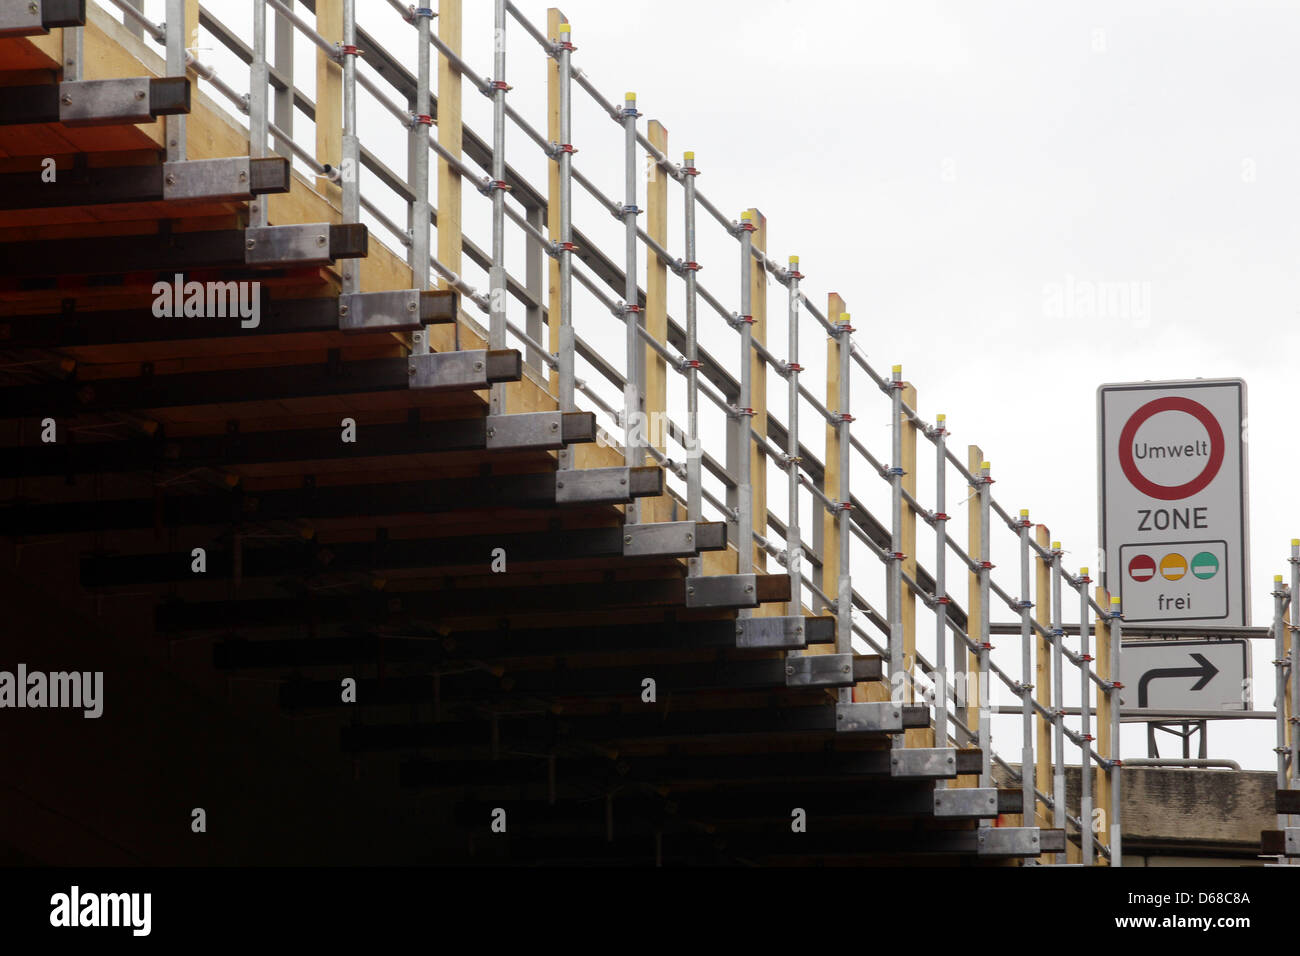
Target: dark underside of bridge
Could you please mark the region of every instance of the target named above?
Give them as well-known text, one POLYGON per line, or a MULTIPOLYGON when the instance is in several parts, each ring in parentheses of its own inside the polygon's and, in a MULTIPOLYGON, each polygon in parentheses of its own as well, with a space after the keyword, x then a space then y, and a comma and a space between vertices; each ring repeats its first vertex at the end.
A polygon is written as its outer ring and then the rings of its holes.
MULTIPOLYGON (((617 863, 622 864, 1001 863, 1012 856, 981 845, 978 817, 936 814, 936 780, 979 772, 979 751, 957 750, 956 765, 903 778, 891 769, 891 731, 837 729, 838 688, 881 681, 880 660, 860 655, 840 677, 801 687, 781 648, 738 645, 738 600, 688 601, 685 558, 626 556, 620 506, 638 496, 673 511, 659 468, 633 469, 573 502, 558 486, 555 446, 568 444, 580 465, 617 467, 622 453, 599 445, 592 415, 563 415, 550 448, 501 447, 486 428, 487 394, 480 387, 410 388, 405 332, 340 332, 338 269, 364 264, 365 286, 378 289, 406 267, 360 227, 323 228, 329 262, 248 261, 248 203, 162 199, 158 124, 77 126, 22 112, 20 104, 54 97, 54 64, 28 39, 0 39, 0 509, 3 670, 103 672, 102 717, 87 720, 80 710, 6 709, 0 716, 0 861, 81 864, 617 863), (233 319, 153 316, 154 282, 258 280, 265 298, 257 329, 233 319), (42 157, 56 158, 58 181, 42 181, 42 157)), ((278 159, 254 168, 258 187, 293 211, 329 220, 327 201, 278 159)), ((480 353, 516 409, 547 410, 544 384, 513 353, 480 353)), ((210 108, 170 87, 155 90, 157 113, 189 108, 191 126, 222 129, 210 108)), ((421 298, 421 319, 446 339, 459 303, 447 292, 421 298)), ((762 612, 789 599, 788 577, 761 574, 749 599, 762 612)), ((722 525, 699 524, 694 546, 721 567, 728 554, 722 525)), ((807 616, 802 637, 810 646, 834 643, 834 619, 807 616)), ((1020 812, 1019 793, 1003 790, 979 818, 1020 812)), ((904 726, 928 727, 927 707, 905 706, 904 726)))

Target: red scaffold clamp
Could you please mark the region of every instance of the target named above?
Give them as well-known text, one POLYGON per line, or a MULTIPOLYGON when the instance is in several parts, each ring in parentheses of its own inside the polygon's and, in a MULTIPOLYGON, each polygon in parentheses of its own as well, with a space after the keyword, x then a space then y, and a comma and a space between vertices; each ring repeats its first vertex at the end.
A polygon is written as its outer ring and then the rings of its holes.
POLYGON ((428 114, 412 114, 410 126, 422 125, 429 126, 433 126, 433 117, 428 114))
POLYGON ((950 598, 946 597, 940 597, 935 599, 935 604, 941 604, 946 605, 950 604, 950 598))
POLYGON ((361 52, 355 44, 338 44, 337 48, 339 57, 346 55, 355 56, 361 55, 361 52))
POLYGON ((834 416, 838 423, 851 423, 855 421, 855 417, 848 413, 836 413, 834 416))
POLYGON ((785 367, 787 372, 802 372, 805 368, 798 363, 786 363, 785 367))
POLYGON ((787 278, 795 280, 801 280, 805 278, 804 274, 796 270, 793 271, 787 270, 787 278))
POLYGON ((990 561, 979 561, 978 564, 979 568, 985 570, 990 570, 995 569, 996 565, 990 561))
POLYGON ((933 521, 945 521, 950 520, 950 516, 944 512, 938 512, 933 515, 933 521))

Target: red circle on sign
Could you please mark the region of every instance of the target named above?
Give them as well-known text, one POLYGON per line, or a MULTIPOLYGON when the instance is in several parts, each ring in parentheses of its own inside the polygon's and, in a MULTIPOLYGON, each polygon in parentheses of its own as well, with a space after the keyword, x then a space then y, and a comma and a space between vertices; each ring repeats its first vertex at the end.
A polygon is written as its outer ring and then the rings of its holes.
POLYGON ((1128 566, 1128 572, 1135 581, 1143 582, 1151 579, 1155 575, 1156 567, 1154 560, 1147 554, 1138 554, 1131 559, 1128 566))
POLYGON ((1218 422, 1205 406, 1190 399, 1179 396, 1167 396, 1152 401, 1141 407, 1129 418, 1121 433, 1119 441, 1119 459, 1124 474, 1135 488, 1147 496, 1161 500, 1177 500, 1189 497, 1205 489, 1217 474, 1223 462, 1225 450, 1224 436, 1218 422), (1139 427, 1152 416, 1165 411, 1181 411, 1194 417, 1205 427, 1211 443, 1209 458, 1203 470, 1191 480, 1179 486, 1167 486, 1150 481, 1139 470, 1133 457, 1132 448, 1133 440, 1139 427))

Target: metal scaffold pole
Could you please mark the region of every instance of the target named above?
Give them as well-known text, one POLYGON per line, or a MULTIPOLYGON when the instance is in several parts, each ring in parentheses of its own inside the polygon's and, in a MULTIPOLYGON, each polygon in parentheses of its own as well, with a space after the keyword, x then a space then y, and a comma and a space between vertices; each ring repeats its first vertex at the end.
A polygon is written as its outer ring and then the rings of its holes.
MULTIPOLYGON (((341 168, 343 222, 348 225, 360 221, 360 153, 357 129, 356 63, 358 53, 356 42, 355 0, 343 0, 342 42, 339 50, 343 69, 343 122, 341 168)), ((349 261, 342 264, 342 293, 348 294, 360 291, 359 265, 349 261)), ((428 215, 426 211, 425 222, 424 268, 420 271, 418 258, 412 270, 415 274, 428 272, 428 215)), ((423 77, 427 91, 428 68, 427 63, 427 27, 424 54, 423 77)), ((427 194, 427 147, 419 151, 425 164, 425 186, 427 194)), ((417 220, 412 242, 420 229, 417 220)))
MULTIPOLYGON (((904 637, 902 613, 902 480, 904 473, 902 466, 902 391, 904 386, 901 365, 893 365, 888 389, 891 400, 891 464, 889 470, 891 493, 891 543, 887 569, 888 579, 887 613, 889 624, 889 678, 891 686, 897 686, 903 691, 903 701, 911 700, 910 676, 904 672, 904 637)), ((903 735, 895 735, 891 741, 894 747, 902 747, 905 743, 903 735)))
MULTIPOLYGON (((990 641, 990 575, 992 567, 990 543, 991 489, 990 463, 984 460, 981 464, 978 490, 980 523, 979 585, 980 597, 980 647, 978 656, 979 674, 978 678, 979 696, 978 737, 981 750, 981 770, 979 784, 981 788, 993 787, 992 772, 991 720, 992 714, 990 675, 990 652, 992 648, 990 641)), ((981 817, 980 826, 989 826, 990 820, 981 817)))
MULTIPOLYGON (((625 226, 625 288, 622 308, 625 330, 626 375, 623 409, 625 440, 625 463, 629 466, 641 466, 645 455, 641 445, 642 437, 650 434, 649 429, 659 425, 642 421, 643 413, 641 371, 644 353, 640 338, 640 309, 637 275, 638 240, 637 216, 640 211, 636 204, 638 147, 636 121, 641 114, 637 110, 635 93, 627 92, 622 114, 625 144, 625 200, 621 210, 625 226)), ((625 523, 634 525, 640 521, 640 501, 634 498, 625 507, 625 523)))
POLYGON ((802 368, 799 362, 799 284, 803 276, 799 269, 799 256, 790 256, 786 273, 788 285, 788 355, 786 365, 788 392, 787 444, 788 510, 785 559, 791 587, 791 597, 788 613, 793 616, 802 614, 802 554, 799 503, 800 454, 799 449, 799 374, 802 368))
MULTIPOLYGON (((560 204, 560 236, 558 253, 560 265, 560 308, 557 362, 560 412, 574 411, 575 375, 575 337, 572 312, 572 182, 571 103, 572 70, 571 57, 574 47, 571 38, 571 26, 568 22, 559 24, 560 38, 557 45, 560 97, 560 139, 557 155, 559 168, 560 204)), ((569 469, 574 465, 572 452, 566 446, 558 455, 560 468, 569 469)), ((499 8, 504 0, 498 0, 499 8)))
MULTIPOLYGON (((698 405, 699 401, 699 372, 697 314, 697 274, 700 267, 696 259, 696 178, 698 174, 694 152, 686 152, 684 156, 683 179, 685 198, 685 260, 683 264, 686 292, 686 350, 685 354, 687 398, 687 518, 692 521, 702 521, 702 484, 698 405)), ((690 576, 702 574, 703 562, 696 554, 687 561, 690 576)))
POLYGON ((1034 781, 1033 722, 1033 684, 1034 678, 1032 652, 1033 627, 1030 614, 1033 604, 1030 595, 1030 555, 1029 530, 1032 526, 1027 508, 1019 512, 1018 530, 1020 557, 1021 598, 1019 605, 1021 620, 1021 674, 1020 690, 1022 701, 1022 733, 1021 784, 1023 808, 1023 822, 1025 826, 1035 826, 1036 810, 1036 799, 1034 781))
MULTIPOLYGON (((1051 546, 1052 628, 1052 709, 1054 762, 1053 779, 1053 826, 1059 829, 1065 827, 1066 811, 1065 760, 1064 754, 1065 726, 1063 651, 1062 551, 1060 542, 1054 541, 1051 546)), ((1056 856, 1056 863, 1065 863, 1065 855, 1059 852, 1056 856)))
MULTIPOLYGON (((166 56, 166 75, 171 76, 186 76, 186 0, 167 0, 165 10, 166 56)), ((183 113, 165 116, 166 162, 180 162, 187 159, 187 116, 183 113)), ((265 11, 263 7, 261 19, 263 34, 261 59, 265 70, 265 11)), ((78 28, 75 32, 79 38, 83 31, 78 28)), ((263 92, 263 111, 265 111, 265 92, 263 92)))
MULTIPOLYGON (((850 571, 850 516, 852 496, 851 487, 851 424, 853 417, 850 412, 850 389, 852 338, 853 329, 849 313, 842 313, 836 328, 839 339, 838 356, 839 360, 838 463, 840 500, 837 515, 839 553, 838 558, 839 576, 836 601, 837 621, 836 653, 852 653, 852 579, 850 571)), ((851 702, 851 689, 841 689, 840 694, 841 703, 851 702)))
MULTIPOLYGON (((429 131, 432 123, 431 108, 431 74, 430 47, 432 11, 428 8, 417 8, 414 12, 417 35, 417 84, 410 132, 412 164, 411 176, 414 199, 411 206, 412 228, 411 263, 413 288, 423 291, 429 288, 429 259, 431 252, 431 205, 429 199, 430 178, 429 131)), ((428 352, 427 334, 421 331, 413 334, 414 352, 428 352)))
MULTIPOLYGON (((266 0, 253 0, 253 52, 250 67, 249 118, 249 156, 251 160, 265 158, 267 151, 268 129, 268 88, 266 0)), ((249 225, 253 227, 267 226, 269 196, 258 195, 250 202, 249 225)))
POLYGON ((1079 572, 1078 589, 1080 601, 1080 682, 1081 686, 1080 719, 1081 756, 1080 761, 1080 840, 1083 865, 1088 866, 1094 863, 1094 847, 1092 833, 1092 782, 1090 748, 1094 738, 1092 734, 1091 678, 1090 669, 1093 658, 1090 652, 1089 638, 1091 607, 1089 599, 1088 586, 1091 582, 1088 567, 1082 567, 1079 572))
POLYGON ((1123 686, 1121 681, 1122 617, 1121 598, 1111 596, 1109 673, 1110 693, 1112 697, 1110 709, 1112 761, 1110 772, 1111 807, 1110 834, 1110 864, 1115 867, 1122 866, 1121 812, 1121 771, 1122 765, 1120 741, 1121 717, 1121 693, 1123 686))
MULTIPOLYGON (((750 445, 750 422, 753 417, 751 368, 753 316, 751 312, 752 235, 756 228, 752 214, 747 210, 742 216, 739 231, 741 255, 741 312, 737 317, 737 324, 740 334, 740 352, 739 357, 740 391, 734 413, 738 427, 737 484, 737 574, 752 574, 754 566, 754 550, 752 536, 754 525, 750 445)), ((750 616, 752 610, 746 609, 741 612, 743 616, 750 616)))
MULTIPOLYGON (((506 81, 506 19, 505 0, 495 0, 494 73, 492 80, 493 106, 493 145, 490 189, 492 204, 492 258, 489 283, 489 350, 505 350, 507 341, 505 243, 505 98, 509 87, 506 81)), ((493 383, 490 389, 490 415, 502 415, 507 413, 505 383, 493 383)), ((561 70, 564 75, 563 91, 568 89, 568 74, 567 55, 562 55, 561 70)), ((567 113, 567 102, 561 111, 567 113)))
POLYGON ((1290 561, 1291 575, 1290 600, 1292 604, 1289 614, 1289 664, 1291 691, 1288 699, 1279 701, 1277 711, 1285 713, 1289 728, 1290 790, 1300 790, 1300 723, 1297 719, 1297 709, 1300 705, 1300 624, 1297 620, 1296 595, 1300 595, 1300 539, 1292 539, 1290 561))
MULTIPOLYGON (((1287 742, 1286 712, 1285 699, 1287 683, 1287 662, 1285 650, 1287 621, 1286 616, 1291 596, 1282 575, 1275 575, 1272 595, 1274 599, 1273 629, 1274 639, 1275 694, 1276 730, 1275 752, 1276 756, 1276 785, 1279 790, 1287 789, 1289 753, 1287 742)), ((1278 813, 1278 828, 1286 828, 1286 816, 1278 813)))
MULTIPOLYGON (((946 591, 947 525, 949 517, 946 513, 946 435, 946 415, 938 414, 931 434, 936 448, 936 503, 933 517, 936 536, 935 580, 936 656, 934 676, 935 746, 941 748, 948 746, 948 690, 950 682, 948 671, 947 650, 948 610, 949 599, 946 591)), ((945 781, 938 781, 937 786, 944 787, 945 781)))

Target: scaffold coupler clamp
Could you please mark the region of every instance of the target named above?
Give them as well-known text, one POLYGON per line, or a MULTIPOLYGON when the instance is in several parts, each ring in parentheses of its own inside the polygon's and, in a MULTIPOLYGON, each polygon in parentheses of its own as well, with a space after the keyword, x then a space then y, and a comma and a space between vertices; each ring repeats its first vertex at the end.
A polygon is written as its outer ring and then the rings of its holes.
POLYGON ((783 361, 778 364, 777 370, 778 374, 787 379, 792 372, 796 373, 804 371, 804 367, 798 363, 792 363, 787 361, 783 361))
POLYGON ((994 563, 990 561, 979 561, 977 563, 979 569, 984 570, 988 570, 990 571, 996 567, 994 563))
POLYGON ((887 474, 890 476, 901 477, 906 475, 907 473, 901 466, 891 466, 887 468, 887 474))
POLYGON ((623 301, 619 301, 610 309, 613 315, 620 318, 624 318, 628 314, 640 314, 644 310, 638 305, 631 305, 623 301))
POLYGON ((851 501, 841 501, 836 503, 836 507, 835 509, 836 513, 847 513, 852 511, 852 505, 851 501))
POLYGON ((744 315, 733 312, 727 320, 729 325, 733 328, 740 329, 742 325, 748 324, 752 326, 754 323, 754 319, 752 315, 744 315))
POLYGON ((333 58, 337 63, 343 63, 343 56, 360 56, 364 53, 354 44, 344 44, 340 42, 336 42, 333 58))
POLYGON ((693 369, 698 370, 702 367, 702 363, 697 359, 690 359, 683 356, 677 363, 676 367, 678 372, 685 372, 689 369, 693 369))
POLYGON ((752 417, 755 415, 755 409, 747 407, 742 408, 736 405, 729 404, 727 407, 728 416, 733 418, 752 417))
POLYGON ((792 456, 787 453, 781 455, 783 467, 787 469, 792 467, 796 469, 801 466, 804 460, 801 456, 792 456))
POLYGON ((489 177, 485 177, 477 189, 481 194, 490 198, 495 191, 509 192, 513 188, 508 183, 503 180, 494 180, 489 177))
POLYGON ((950 516, 945 512, 932 512, 931 517, 931 523, 945 522, 950 520, 950 516))
POLYGON ((1019 681, 1014 682, 1017 693, 1024 695, 1027 695, 1032 693, 1034 686, 1032 683, 1026 683, 1019 681))
POLYGON ((1032 609, 1034 606, 1034 602, 1027 600, 1022 600, 1015 603, 1015 609, 1022 611, 1026 611, 1032 609))
MULTIPOLYGON (((568 39, 562 39, 550 43, 547 48, 548 55, 558 60, 560 53, 564 51, 572 53, 578 49, 574 43, 568 39)), ((561 24, 563 35, 570 36, 569 31, 563 28, 569 27, 568 23, 561 24)))
POLYGON ((578 248, 574 242, 565 242, 556 240, 548 243, 545 249, 548 256, 553 259, 559 260, 563 252, 574 252, 578 248))
POLYGON ((733 235, 738 236, 743 232, 748 232, 752 233, 757 231, 757 227, 753 221, 748 219, 743 219, 739 222, 733 222, 732 226, 730 230, 733 235))
POLYGON ((430 127, 433 125, 433 117, 429 114, 420 114, 410 113, 407 125, 408 130, 414 129, 417 125, 422 125, 430 127))
POLYGON ((855 418, 849 413, 839 412, 831 412, 830 417, 835 424, 848 424, 854 422, 855 418))
POLYGON ((857 330, 847 321, 841 321, 833 324, 835 330, 834 334, 838 336, 848 335, 857 330))
POLYGON ((488 78, 480 89, 482 93, 490 98, 498 91, 505 92, 509 92, 514 88, 505 81, 488 78))
MULTIPOLYGON (((561 155, 566 153, 571 155, 576 154, 579 150, 572 144, 564 144, 552 141, 546 145, 545 151, 549 158, 556 159, 561 155)), ((616 206, 611 208, 618 208, 616 206)), ((613 213, 617 216, 619 214, 613 213)))

